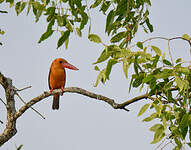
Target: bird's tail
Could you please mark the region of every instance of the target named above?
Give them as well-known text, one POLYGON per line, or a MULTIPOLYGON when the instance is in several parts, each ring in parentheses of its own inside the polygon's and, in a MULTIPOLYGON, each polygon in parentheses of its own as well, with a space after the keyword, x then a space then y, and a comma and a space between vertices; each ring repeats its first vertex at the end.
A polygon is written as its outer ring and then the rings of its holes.
POLYGON ((55 94, 53 97, 53 101, 52 108, 53 110, 57 109, 58 111, 59 107, 59 101, 60 95, 59 94, 55 94))

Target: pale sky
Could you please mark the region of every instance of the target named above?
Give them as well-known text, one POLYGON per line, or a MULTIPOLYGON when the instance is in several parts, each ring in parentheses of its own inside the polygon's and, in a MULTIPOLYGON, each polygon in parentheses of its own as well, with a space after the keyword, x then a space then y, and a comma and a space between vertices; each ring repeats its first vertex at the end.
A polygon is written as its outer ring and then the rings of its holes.
MULTIPOLYGON (((60 108, 58 112, 51 109, 52 101, 52 97, 45 99, 33 106, 38 110, 46 117, 46 121, 42 119, 30 109, 25 112, 23 116, 18 119, 17 124, 18 133, 1 148, 3 150, 16 150, 15 145, 24 144, 22 150, 46 149, 47 150, 104 150, 138 150, 142 149, 149 150, 155 149, 157 145, 151 145, 150 143, 153 139, 153 133, 149 131, 149 127, 153 124, 141 122, 149 113, 137 118, 137 115, 141 107, 147 100, 129 105, 130 113, 123 110, 115 110, 105 103, 77 94, 65 93, 60 99, 60 108)), ((0 19, 0 26, 6 33, 2 36, 0 40, 4 45, 0 47, 0 72, 13 79, 13 83, 18 88, 22 88, 31 84, 32 88, 19 93, 26 102, 39 95, 44 91, 49 90, 47 81, 49 69, 52 60, 58 57, 62 57, 72 64, 79 68, 79 71, 75 71, 67 70, 67 80, 66 87, 74 86, 83 88, 87 90, 107 96, 114 99, 119 103, 139 95, 139 89, 132 90, 132 93, 128 93, 129 84, 129 80, 125 79, 121 64, 118 64, 113 68, 110 79, 105 85, 99 84, 98 87, 93 87, 96 80, 97 74, 92 63, 94 63, 103 49, 102 45, 94 44, 87 39, 88 31, 84 30, 82 39, 73 34, 70 40, 68 51, 63 47, 58 50, 56 48, 56 44, 58 37, 55 35, 38 45, 38 40, 47 27, 43 17, 38 23, 34 23, 34 18, 32 15, 26 16, 26 12, 17 17, 16 13, 13 9, 9 9, 7 14, 1 14, 0 19)), ((150 20, 154 27, 154 32, 147 35, 140 30, 137 34, 136 38, 133 42, 155 36, 173 37, 177 36, 181 36, 185 33, 190 35, 191 23, 190 17, 191 11, 191 1, 187 0, 162 0, 158 1, 153 1, 150 11, 150 20)), ((108 44, 108 39, 104 33, 105 24, 103 16, 95 11, 91 13, 92 17, 92 32, 101 35, 104 42, 108 44)), ((174 58, 181 56, 184 60, 190 60, 189 45, 183 41, 177 41, 172 43, 171 50, 172 48, 174 58)), ((167 53, 167 46, 165 41, 155 41, 153 43, 161 48, 163 52, 167 53)), ((0 102, 0 120, 5 121, 5 106, 0 102)), ((17 109, 24 105, 16 97, 17 109)), ((0 97, 4 99, 4 90, 0 86, 0 97)), ((0 125, 0 132, 4 130, 5 122, 4 125, 0 125)), ((0 10, 6 8, 0 6, 0 10)), ((166 149, 170 149, 169 145, 166 149)))

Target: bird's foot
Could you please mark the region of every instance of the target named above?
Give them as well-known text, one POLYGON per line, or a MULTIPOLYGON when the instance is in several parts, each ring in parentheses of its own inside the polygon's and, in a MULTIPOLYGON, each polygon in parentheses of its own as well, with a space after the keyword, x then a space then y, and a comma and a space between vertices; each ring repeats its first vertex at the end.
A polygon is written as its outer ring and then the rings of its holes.
POLYGON ((64 87, 62 85, 61 90, 61 97, 63 95, 64 91, 64 87))
POLYGON ((51 95, 54 89, 52 89, 49 91, 49 92, 51 95))

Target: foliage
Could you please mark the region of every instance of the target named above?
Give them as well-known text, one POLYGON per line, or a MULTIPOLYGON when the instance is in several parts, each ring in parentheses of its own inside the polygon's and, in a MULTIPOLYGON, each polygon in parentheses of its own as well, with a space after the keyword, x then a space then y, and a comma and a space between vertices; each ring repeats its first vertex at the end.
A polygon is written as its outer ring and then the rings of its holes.
MULTIPOLYGON (((113 0, 115 1, 97 0, 90 2, 86 0, 85 1, 79 0, 78 1, 72 0, 40 0, 42 1, 34 0, 23 1, 5 0, 1 0, 0 4, 9 3, 10 7, 14 7, 17 15, 20 15, 27 8, 27 15, 32 11, 35 17, 35 22, 38 22, 41 17, 45 15, 47 23, 47 28, 40 38, 39 43, 40 43, 50 37, 56 31, 60 32, 60 37, 57 44, 57 48, 58 48, 67 42, 68 43, 70 33, 76 31, 77 35, 82 36, 82 31, 87 24, 90 19, 89 12, 92 9, 98 7, 103 14, 107 16, 106 22, 105 31, 108 35, 112 35, 111 39, 111 43, 121 42, 120 47, 128 46, 128 44, 134 36, 138 29, 139 25, 143 27, 146 33, 147 31, 153 32, 153 28, 150 22, 148 17, 149 13, 148 8, 151 4, 150 0, 142 0, 138 1, 130 0, 113 0)), ((88 28, 91 29, 91 23, 88 28)), ((7 11, 1 11, 2 13, 7 11)))
MULTIPOLYGON (((151 101, 142 107, 138 114, 140 116, 150 109, 153 113, 142 121, 149 122, 153 120, 157 120, 160 122, 153 125, 150 129, 150 131, 154 132, 154 140, 150 143, 155 144, 159 142, 163 139, 173 141, 176 145, 174 149, 181 149, 184 143, 191 147, 191 110, 190 112, 191 97, 190 93, 191 89, 191 72, 189 68, 184 66, 184 63, 181 58, 177 59, 174 63, 172 59, 167 59, 159 47, 152 45, 146 45, 146 42, 138 42, 134 45, 130 47, 129 44, 141 26, 146 33, 153 32, 153 28, 148 17, 149 13, 148 7, 151 6, 150 0, 95 0, 91 1, 73 0, 43 0, 39 1, 35 0, 22 1, 6 0, 0 0, 0 4, 9 3, 10 7, 14 7, 17 15, 19 15, 26 9, 27 14, 32 13, 35 17, 35 22, 38 22, 41 16, 45 16, 47 23, 46 31, 41 36, 38 42, 39 43, 43 42, 57 32, 60 33, 56 48, 60 48, 64 44, 67 49, 71 33, 76 32, 80 38, 82 35, 82 30, 89 24, 89 40, 95 43, 102 44, 104 48, 102 52, 95 63, 95 70, 99 72, 95 86, 97 86, 100 81, 104 84, 108 79, 109 81, 112 69, 116 64, 123 63, 123 71, 126 78, 130 77, 131 81, 129 87, 129 91, 133 88, 142 89, 147 87, 148 97, 151 101), (105 28, 105 32, 110 38, 110 43, 108 44, 103 43, 99 35, 91 32, 90 10, 97 9, 106 16, 105 28), (101 69, 97 65, 107 62, 105 68, 101 69), (130 67, 134 70, 130 76, 128 71, 130 67)), ((179 38, 190 42, 190 36, 186 34, 179 38)), ((4 34, 4 31, 0 30, 0 34, 4 34)), ((0 13, 5 13, 8 11, 0 11, 0 13)), ((167 39, 169 43, 171 39, 167 39)))

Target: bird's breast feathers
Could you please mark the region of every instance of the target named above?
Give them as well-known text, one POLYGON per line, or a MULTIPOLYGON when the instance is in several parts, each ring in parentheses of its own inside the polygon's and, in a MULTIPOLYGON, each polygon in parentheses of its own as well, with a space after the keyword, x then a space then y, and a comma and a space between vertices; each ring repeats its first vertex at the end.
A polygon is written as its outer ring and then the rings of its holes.
POLYGON ((64 87, 65 85, 66 77, 65 70, 63 69, 59 69, 55 70, 51 70, 50 72, 50 76, 49 79, 50 87, 54 89, 64 87))

